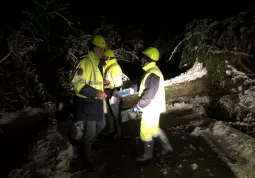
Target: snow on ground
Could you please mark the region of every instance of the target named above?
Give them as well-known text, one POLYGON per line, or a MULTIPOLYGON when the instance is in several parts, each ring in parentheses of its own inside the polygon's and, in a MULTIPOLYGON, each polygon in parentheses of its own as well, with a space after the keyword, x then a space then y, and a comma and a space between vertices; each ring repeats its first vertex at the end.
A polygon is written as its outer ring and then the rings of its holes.
POLYGON ((209 97, 205 96, 195 96, 193 97, 182 97, 175 99, 171 99, 166 102, 167 103, 166 107, 168 112, 175 110, 186 110, 191 109, 196 113, 202 114, 206 114, 205 109, 205 107, 210 101, 209 97))
POLYGON ((188 82, 194 80, 198 78, 202 78, 203 76, 207 74, 207 71, 205 67, 203 67, 203 64, 198 62, 195 62, 192 68, 190 69, 186 72, 172 79, 168 80, 165 81, 165 85, 167 85, 167 86, 181 83, 188 82))
POLYGON ((228 125, 221 121, 216 121, 211 127, 205 130, 201 130, 199 127, 195 128, 191 135, 199 136, 200 135, 210 135, 209 137, 205 137, 210 144, 212 140, 216 140, 217 145, 213 144, 211 145, 216 148, 216 150, 221 158, 227 162, 229 166, 234 171, 238 178, 248 178, 255 177, 255 172, 254 168, 255 164, 255 139, 233 128, 228 126, 228 125), (234 162, 230 160, 235 160, 234 162))
POLYGON ((48 177, 63 177, 67 178, 71 175, 68 173, 71 160, 74 156, 73 146, 62 139, 61 136, 51 129, 49 129, 41 139, 37 141, 31 152, 29 156, 29 162, 25 164, 21 169, 15 169, 11 171, 8 177, 13 178, 21 178, 48 177))
POLYGON ((233 152, 238 153, 238 156, 250 161, 248 162, 247 160, 247 162, 255 166, 255 139, 227 125, 220 121, 217 122, 216 121, 211 129, 212 134, 218 138, 219 140, 222 139, 222 141, 224 144, 228 144, 228 146, 227 148, 233 152))

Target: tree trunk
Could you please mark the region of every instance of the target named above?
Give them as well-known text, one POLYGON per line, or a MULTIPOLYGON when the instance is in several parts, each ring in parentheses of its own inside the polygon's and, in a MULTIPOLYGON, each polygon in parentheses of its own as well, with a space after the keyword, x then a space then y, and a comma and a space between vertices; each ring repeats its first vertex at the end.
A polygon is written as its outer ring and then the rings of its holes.
MULTIPOLYGON (((207 86, 208 82, 208 80, 206 76, 202 78, 201 78, 188 82, 172 85, 166 85, 165 88, 166 96, 166 100, 172 99, 180 97, 193 95, 200 94, 208 94, 209 91, 207 86)), ((122 110, 130 109, 131 108, 135 106, 135 105, 138 101, 139 100, 138 93, 136 93, 122 98, 121 107, 122 110)))

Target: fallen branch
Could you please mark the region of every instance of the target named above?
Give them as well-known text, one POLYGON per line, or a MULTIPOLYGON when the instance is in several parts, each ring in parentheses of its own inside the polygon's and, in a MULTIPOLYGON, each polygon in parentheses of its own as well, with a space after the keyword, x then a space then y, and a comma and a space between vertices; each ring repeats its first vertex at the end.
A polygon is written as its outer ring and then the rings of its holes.
POLYGON ((252 56, 248 54, 243 52, 238 52, 227 50, 214 49, 213 51, 212 49, 208 52, 211 52, 213 54, 219 54, 228 53, 232 54, 236 56, 248 57, 252 56))

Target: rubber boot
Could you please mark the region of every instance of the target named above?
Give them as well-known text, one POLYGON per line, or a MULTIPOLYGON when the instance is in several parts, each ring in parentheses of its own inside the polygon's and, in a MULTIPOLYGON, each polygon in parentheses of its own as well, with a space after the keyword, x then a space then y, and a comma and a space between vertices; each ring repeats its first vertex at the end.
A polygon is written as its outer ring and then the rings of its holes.
POLYGON ((88 143, 85 143, 84 145, 84 149, 85 159, 86 167, 88 170, 89 171, 96 171, 96 168, 94 164, 94 160, 92 158, 92 144, 88 143))
POLYGON ((161 150, 160 156, 164 156, 170 152, 173 152, 173 149, 169 142, 169 141, 167 137, 164 132, 160 129, 160 131, 158 133, 157 138, 156 136, 157 139, 160 143, 162 147, 162 152, 161 150))
POLYGON ((154 142, 152 138, 152 141, 144 142, 144 152, 142 156, 136 158, 136 161, 142 162, 150 160, 153 158, 154 142))

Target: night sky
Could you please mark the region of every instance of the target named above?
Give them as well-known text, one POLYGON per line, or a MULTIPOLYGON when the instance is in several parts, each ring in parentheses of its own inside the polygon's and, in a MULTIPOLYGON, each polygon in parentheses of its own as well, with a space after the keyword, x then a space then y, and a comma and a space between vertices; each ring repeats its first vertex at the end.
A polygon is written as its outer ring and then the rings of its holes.
MULTIPOLYGON (((244 1, 229 1, 229 3, 225 1, 219 4, 217 1, 202 1, 202 3, 192 1, 188 3, 184 3, 184 1, 169 1, 165 0, 143 1, 145 0, 113 1, 109 0, 107 1, 93 0, 89 1, 85 0, 66 0, 67 4, 70 4, 69 9, 69 18, 80 22, 82 26, 87 28, 88 30, 92 30, 100 25, 101 17, 102 16, 106 17, 106 22, 115 24, 119 27, 125 27, 130 26, 142 28, 145 34, 146 38, 154 38, 159 35, 174 34, 179 34, 184 29, 186 24, 196 18, 211 18, 220 20, 233 15, 239 12, 244 11, 252 7, 252 3, 244 3, 244 1)), ((0 19, 2 23, 2 26, 8 25, 12 25, 19 21, 21 12, 28 8, 32 8, 33 6, 32 0, 9 0, 1 3, 0 10, 0 19)), ((39 3, 44 0, 38 0, 39 3)))

